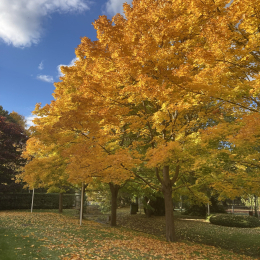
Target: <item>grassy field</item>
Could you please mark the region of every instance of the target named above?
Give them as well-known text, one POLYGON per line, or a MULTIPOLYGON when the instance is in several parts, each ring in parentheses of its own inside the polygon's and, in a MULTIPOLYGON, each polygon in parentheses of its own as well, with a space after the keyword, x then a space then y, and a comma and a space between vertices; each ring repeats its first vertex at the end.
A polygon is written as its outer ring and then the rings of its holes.
POLYGON ((61 215, 57 213, 47 212, 33 212, 35 213, 16 211, 2 211, 0 214, 0 259, 8 260, 53 259, 61 259, 65 260, 72 259, 76 260, 83 259, 224 259, 255 259, 248 256, 238 255, 229 251, 211 246, 204 245, 200 243, 188 242, 167 243, 161 238, 156 237, 152 235, 148 235, 143 232, 134 231, 127 228, 111 228, 107 225, 88 220, 84 220, 80 228, 78 219, 70 215, 68 211, 61 215))
MULTIPOLYGON (((204 219, 188 216, 181 215, 177 212, 175 212, 175 225, 177 237, 182 241, 188 241, 203 244, 211 245, 234 252, 254 257, 260 260, 260 228, 246 228, 224 227, 211 224, 204 219)), ((165 221, 164 217, 154 217, 148 218, 144 215, 119 215, 118 220, 118 224, 133 230, 138 230, 155 235, 160 238, 164 238, 165 230, 165 221)))

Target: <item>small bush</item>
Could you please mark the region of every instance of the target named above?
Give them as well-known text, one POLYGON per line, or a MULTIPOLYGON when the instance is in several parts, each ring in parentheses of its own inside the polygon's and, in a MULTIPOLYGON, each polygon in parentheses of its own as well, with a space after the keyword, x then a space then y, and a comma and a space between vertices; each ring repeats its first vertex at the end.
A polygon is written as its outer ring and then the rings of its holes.
POLYGON ((212 224, 224 226, 233 227, 248 228, 259 227, 260 225, 260 220, 254 217, 250 216, 237 215, 225 214, 218 214, 214 215, 211 215, 209 219, 212 224))

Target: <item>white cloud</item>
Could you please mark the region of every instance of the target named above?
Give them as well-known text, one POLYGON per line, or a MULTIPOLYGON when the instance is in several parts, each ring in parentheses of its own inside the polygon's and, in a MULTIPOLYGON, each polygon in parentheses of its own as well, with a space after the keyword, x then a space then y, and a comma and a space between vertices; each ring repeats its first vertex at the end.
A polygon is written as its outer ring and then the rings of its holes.
POLYGON ((43 62, 42 60, 38 67, 39 70, 43 70, 44 67, 43 62))
POLYGON ((61 72, 61 67, 64 66, 68 66, 69 67, 74 65, 75 61, 79 60, 78 59, 76 56, 75 58, 71 60, 71 62, 67 65, 61 64, 57 66, 58 72, 58 77, 61 77, 65 75, 61 72))
POLYGON ((123 13, 123 5, 126 1, 129 4, 133 3, 132 2, 132 0, 108 0, 108 2, 106 4, 106 12, 110 14, 110 15, 114 15, 118 13, 124 14, 123 13))
POLYGON ((27 127, 28 128, 32 126, 34 126, 33 120, 38 117, 35 115, 29 115, 31 116, 26 116, 25 119, 26 119, 27 127))
POLYGON ((38 43, 42 34, 43 30, 42 23, 44 17, 50 15, 51 13, 58 12, 62 13, 67 12, 75 12, 84 11, 89 9, 88 4, 89 0, 0 0, 0 38, 7 44, 11 44, 16 47, 28 47, 32 44, 38 43))
POLYGON ((48 82, 49 83, 53 83, 54 81, 52 76, 46 75, 38 75, 37 78, 38 79, 42 81, 48 82))

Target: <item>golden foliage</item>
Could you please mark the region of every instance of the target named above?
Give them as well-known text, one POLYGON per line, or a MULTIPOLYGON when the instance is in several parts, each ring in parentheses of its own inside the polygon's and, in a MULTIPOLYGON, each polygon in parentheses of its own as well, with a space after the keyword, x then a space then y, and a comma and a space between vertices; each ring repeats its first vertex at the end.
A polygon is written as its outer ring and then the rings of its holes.
MULTIPOLYGON (((84 37, 76 50, 77 60, 73 66, 62 68, 63 75, 60 82, 55 83, 54 102, 43 107, 36 105, 35 114, 41 117, 35 120, 36 125, 32 139, 28 141, 26 156, 34 156, 33 160, 27 165, 24 176, 41 167, 43 161, 56 165, 55 156, 60 156, 65 163, 64 170, 68 176, 68 180, 74 183, 90 182, 92 177, 99 177, 105 182, 119 183, 133 177, 133 169, 143 163, 147 166, 163 168, 170 165, 172 185, 191 175, 191 179, 200 178, 201 183, 219 189, 226 187, 227 183, 220 184, 221 178, 232 179, 232 171, 217 173, 208 169, 214 169, 214 160, 222 155, 216 148, 212 158, 207 158, 207 143, 224 140, 242 145, 241 140, 247 140, 246 148, 241 154, 246 157, 245 151, 250 150, 249 145, 258 141, 259 116, 254 114, 259 112, 259 89, 260 83, 259 22, 260 0, 236 0, 229 4, 229 0, 205 1, 196 0, 174 1, 134 0, 132 6, 124 4, 125 16, 118 14, 110 20, 105 16, 100 16, 93 24, 97 32, 97 42, 84 37), (237 119, 236 123, 231 124, 227 117, 237 119), (244 116, 249 110, 252 114, 244 116)), ((250 152, 250 160, 258 160, 258 154, 250 152)), ((245 172, 242 168, 237 167, 241 179, 240 173, 245 172)), ((235 156, 226 149, 226 153, 235 156)))

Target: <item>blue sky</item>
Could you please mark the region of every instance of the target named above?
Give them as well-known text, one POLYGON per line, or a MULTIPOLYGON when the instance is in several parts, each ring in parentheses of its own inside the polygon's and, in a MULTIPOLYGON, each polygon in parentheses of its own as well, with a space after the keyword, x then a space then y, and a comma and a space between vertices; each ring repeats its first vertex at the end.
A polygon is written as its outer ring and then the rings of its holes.
POLYGON ((72 64, 75 57, 75 49, 80 43, 80 37, 86 36, 93 40, 96 40, 96 33, 92 25, 95 19, 98 19, 99 15, 106 15, 110 18, 118 12, 122 13, 122 7, 124 2, 131 3, 131 0, 32 0, 0 0, 0 104, 6 110, 10 112, 15 111, 27 118, 29 126, 31 123, 31 113, 34 109, 36 103, 41 103, 44 105, 51 102, 54 89, 53 82, 59 81, 59 66, 72 64))

